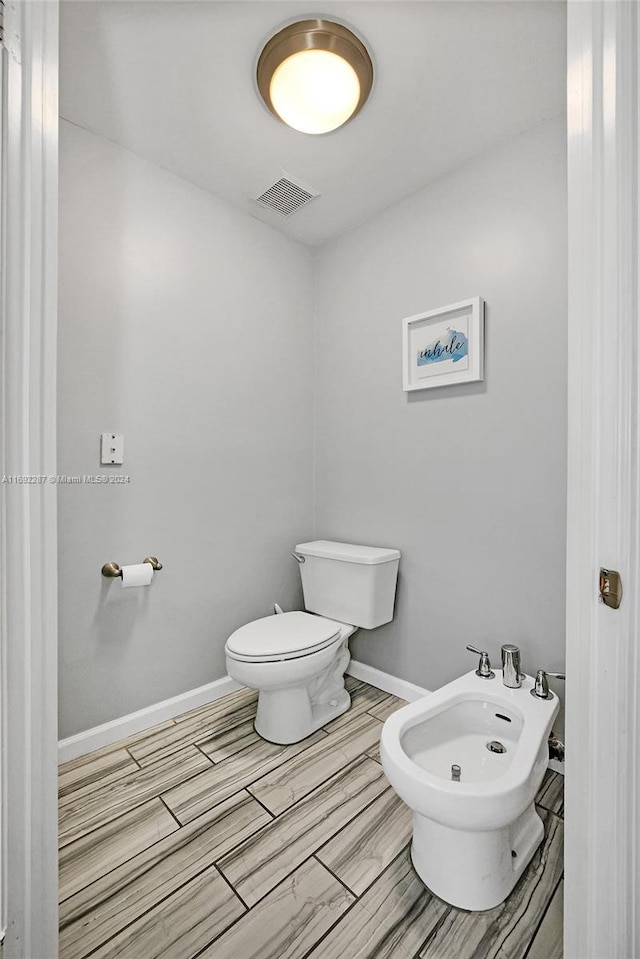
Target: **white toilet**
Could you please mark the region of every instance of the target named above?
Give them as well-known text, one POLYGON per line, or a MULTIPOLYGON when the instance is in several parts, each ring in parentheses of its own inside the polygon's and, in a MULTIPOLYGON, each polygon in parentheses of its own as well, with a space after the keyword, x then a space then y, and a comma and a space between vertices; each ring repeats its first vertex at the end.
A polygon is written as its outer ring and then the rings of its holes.
POLYGON ((235 631, 225 645, 227 671, 234 680, 259 691, 255 730, 266 740, 280 744, 297 743, 350 707, 350 697, 344 685, 344 674, 350 659, 347 641, 357 628, 372 629, 392 620, 400 554, 398 550, 361 546, 321 540, 298 545, 294 554, 299 563, 306 612, 296 611, 270 616, 251 622, 235 631))
POLYGON ((495 677, 489 682, 472 671, 431 694, 398 710, 385 723, 381 737, 381 761, 389 782, 415 815, 411 853, 415 870, 431 892, 456 907, 472 911, 488 910, 506 899, 543 837, 543 825, 533 803, 548 763, 548 737, 560 704, 555 694, 544 700, 531 694, 535 682, 525 675, 519 689, 502 685, 502 670, 495 670, 495 677))

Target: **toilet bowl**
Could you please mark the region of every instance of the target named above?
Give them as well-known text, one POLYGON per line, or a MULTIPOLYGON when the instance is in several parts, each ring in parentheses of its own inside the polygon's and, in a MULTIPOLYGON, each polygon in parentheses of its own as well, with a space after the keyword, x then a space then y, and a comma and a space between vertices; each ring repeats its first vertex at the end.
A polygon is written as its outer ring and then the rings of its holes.
POLYGON ((259 691, 255 728, 262 738, 278 744, 288 744, 300 741, 350 707, 350 697, 344 686, 344 673, 350 659, 347 642, 355 627, 305 612, 295 611, 258 619, 240 628, 229 637, 225 647, 227 671, 234 680, 259 691))
POLYGON ((283 612, 248 623, 234 632, 225 645, 227 672, 234 680, 259 691, 255 730, 265 739, 278 744, 288 744, 300 741, 348 709, 351 700, 344 684, 344 675, 349 661, 348 638, 359 628, 369 630, 392 621, 400 552, 395 549, 356 545, 324 540, 298 544, 294 552, 301 578, 306 611, 283 612))
POLYGON ((473 911, 490 909, 506 899, 543 837, 543 825, 533 803, 548 764, 548 737, 560 703, 555 695, 546 700, 530 695, 534 682, 526 675, 519 689, 504 687, 500 669, 493 680, 482 679, 472 671, 431 694, 397 711, 385 723, 381 737, 381 761, 389 782, 415 815, 411 853, 415 870, 431 892, 456 907, 473 911))

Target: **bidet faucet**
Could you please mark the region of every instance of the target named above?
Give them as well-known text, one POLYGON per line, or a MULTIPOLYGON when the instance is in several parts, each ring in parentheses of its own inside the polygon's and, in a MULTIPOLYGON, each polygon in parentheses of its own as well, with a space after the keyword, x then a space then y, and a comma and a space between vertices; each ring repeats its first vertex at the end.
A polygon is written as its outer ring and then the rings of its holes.
POLYGON ((510 644, 504 644, 501 648, 502 658, 503 684, 510 688, 521 688, 522 675, 520 671, 520 649, 516 645, 510 644))
POLYGON ((491 668, 491 664, 489 659, 489 655, 487 651, 483 651, 471 645, 467 645, 466 649, 479 655, 480 657, 478 668, 476 670, 476 675, 485 679, 491 679, 495 677, 495 674, 491 668))
POLYGON ((550 676, 558 679, 565 680, 565 673, 550 672, 540 669, 537 672, 533 688, 531 690, 531 695, 539 699, 550 699, 554 697, 549 688, 547 676, 550 676))

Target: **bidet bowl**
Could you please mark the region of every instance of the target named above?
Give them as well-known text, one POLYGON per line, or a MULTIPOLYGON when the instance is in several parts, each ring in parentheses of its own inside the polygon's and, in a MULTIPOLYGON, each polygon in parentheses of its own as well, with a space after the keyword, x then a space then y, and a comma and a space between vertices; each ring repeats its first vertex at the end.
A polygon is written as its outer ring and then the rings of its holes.
POLYGON ((381 738, 381 761, 389 782, 404 801, 418 814, 447 827, 469 831, 496 829, 513 822, 533 801, 548 763, 548 736, 559 707, 558 699, 543 700, 530 696, 533 679, 527 675, 518 689, 503 687, 500 670, 496 669, 496 680, 490 681, 480 678, 472 671, 426 697, 398 710, 385 723, 381 738), (460 781, 451 780, 451 768, 454 764, 461 767, 460 781), (486 747, 494 741, 504 746, 505 752, 494 752, 486 747))

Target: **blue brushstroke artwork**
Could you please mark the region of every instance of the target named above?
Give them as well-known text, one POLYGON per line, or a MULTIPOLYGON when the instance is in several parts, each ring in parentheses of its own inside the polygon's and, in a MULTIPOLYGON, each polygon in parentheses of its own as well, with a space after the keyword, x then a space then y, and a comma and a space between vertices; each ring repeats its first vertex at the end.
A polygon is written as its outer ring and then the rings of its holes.
POLYGON ((419 367, 446 361, 451 361, 455 363, 468 356, 468 340, 465 334, 454 329, 449 328, 445 337, 439 337, 419 351, 417 355, 417 363, 419 367))

